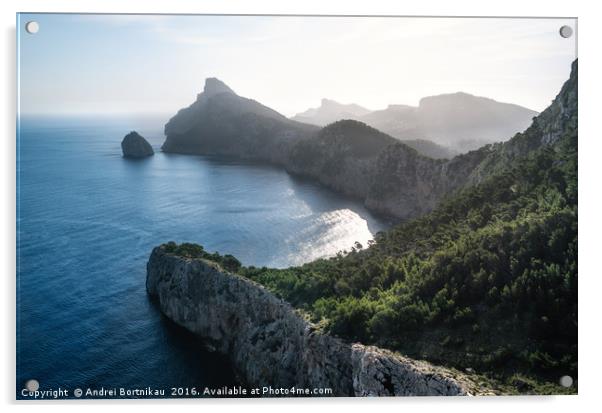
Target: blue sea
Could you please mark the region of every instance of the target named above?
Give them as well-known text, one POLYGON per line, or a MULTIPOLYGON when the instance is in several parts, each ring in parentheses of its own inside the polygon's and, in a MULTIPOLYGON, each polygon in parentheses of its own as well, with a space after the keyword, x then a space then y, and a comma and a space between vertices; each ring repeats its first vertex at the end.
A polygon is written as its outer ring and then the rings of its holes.
POLYGON ((166 117, 71 118, 21 118, 18 132, 17 163, 17 397, 28 379, 39 380, 40 389, 111 388, 153 388, 169 390, 173 387, 218 387, 238 384, 226 357, 207 351, 201 341, 163 317, 145 291, 146 262, 153 247, 168 241, 200 243, 207 251, 233 254, 245 265, 286 267, 333 255, 358 241, 364 245, 377 232, 387 228, 388 222, 369 213, 360 202, 337 194, 311 181, 296 178, 276 167, 215 157, 165 154, 160 151, 166 117), (134 129, 150 140, 157 154, 141 161, 122 158, 120 139, 134 129))

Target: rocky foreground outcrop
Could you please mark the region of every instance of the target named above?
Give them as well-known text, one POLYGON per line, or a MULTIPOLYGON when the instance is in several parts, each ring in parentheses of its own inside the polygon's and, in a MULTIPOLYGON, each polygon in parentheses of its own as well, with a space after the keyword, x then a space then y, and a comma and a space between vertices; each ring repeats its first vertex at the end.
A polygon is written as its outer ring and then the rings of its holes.
POLYGON ((154 155, 153 149, 149 142, 143 137, 136 132, 132 131, 124 137, 121 143, 122 151, 124 157, 139 158, 147 157, 154 155))
POLYGON ((218 351, 229 356, 235 368, 247 384, 257 387, 289 388, 293 386, 309 388, 331 388, 334 396, 415 396, 480 394, 486 392, 461 373, 410 359, 376 347, 348 343, 320 332, 285 301, 281 300, 257 283, 222 269, 218 264, 207 260, 185 258, 167 252, 165 245, 154 248, 147 264, 146 291, 156 298, 162 312, 173 321, 201 337, 218 351))

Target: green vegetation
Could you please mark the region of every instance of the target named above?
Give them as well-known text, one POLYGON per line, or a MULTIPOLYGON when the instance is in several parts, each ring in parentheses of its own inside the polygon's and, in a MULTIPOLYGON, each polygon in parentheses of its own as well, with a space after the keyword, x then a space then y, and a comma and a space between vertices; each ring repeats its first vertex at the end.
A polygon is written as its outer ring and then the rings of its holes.
MULTIPOLYGON (((465 188, 442 201, 434 211, 418 219, 401 224, 386 233, 379 233, 366 248, 358 243, 349 251, 340 252, 337 256, 286 269, 242 267, 234 257, 217 255, 215 260, 223 264, 224 257, 234 261, 233 270, 260 283, 307 314, 326 332, 346 339, 388 348, 412 357, 473 372, 484 383, 504 393, 575 393, 576 387, 565 389, 555 384, 563 374, 577 378, 577 151, 576 62, 574 72, 553 105, 538 117, 527 131, 498 146, 482 164, 479 183, 465 188)), ((174 253, 213 259, 211 254, 190 245, 177 247, 174 243, 174 253)))
MULTIPOLYGON (((394 349, 410 356, 460 368, 470 368, 506 383, 514 383, 517 372, 533 379, 520 380, 519 391, 533 391, 536 382, 553 381, 566 374, 577 377, 577 156, 576 136, 565 138, 555 149, 546 146, 503 173, 493 176, 445 201, 431 214, 378 235, 375 242, 365 249, 359 245, 334 257, 287 269, 243 268, 242 274, 261 283, 294 305, 305 310, 330 333, 347 339, 394 349)), ((541 391, 558 391, 558 386, 548 386, 541 391)))
POLYGON ((440 204, 432 213, 379 234, 365 249, 360 243, 330 259, 322 259, 297 267, 282 269, 242 267, 235 257, 208 253, 195 244, 167 245, 168 251, 183 256, 209 259, 260 283, 305 312, 328 333, 350 340, 392 349, 412 357, 457 368, 475 370, 486 384, 504 393, 568 393, 576 390, 562 388, 555 384, 562 375, 577 377, 577 160, 576 135, 564 137, 555 147, 544 146, 510 168, 458 193, 440 204))
POLYGON ((231 272, 238 272, 241 268, 241 262, 233 256, 228 254, 222 256, 218 253, 207 253, 201 245, 189 243, 183 243, 178 245, 172 241, 164 244, 164 248, 167 253, 189 258, 202 258, 219 264, 224 269, 231 272))

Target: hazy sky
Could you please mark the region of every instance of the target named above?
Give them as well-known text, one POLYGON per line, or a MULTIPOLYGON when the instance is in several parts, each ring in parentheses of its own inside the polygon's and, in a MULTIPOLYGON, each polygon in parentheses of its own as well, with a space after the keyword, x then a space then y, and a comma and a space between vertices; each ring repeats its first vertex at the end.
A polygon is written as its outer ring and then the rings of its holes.
POLYGON ((417 104, 422 96, 461 91, 519 104, 540 112, 548 105, 568 77, 571 63, 576 56, 575 37, 564 39, 558 33, 559 26, 566 24, 575 27, 574 20, 544 19, 390 18, 183 16, 53 15, 20 15, 19 32, 21 112, 25 114, 162 113, 171 114, 191 103, 202 89, 205 77, 219 77, 241 96, 250 97, 289 116, 318 105, 323 97, 346 103, 354 102, 372 109, 384 108, 389 104, 417 104), (39 22, 40 30, 33 36, 23 28, 30 19, 39 22))

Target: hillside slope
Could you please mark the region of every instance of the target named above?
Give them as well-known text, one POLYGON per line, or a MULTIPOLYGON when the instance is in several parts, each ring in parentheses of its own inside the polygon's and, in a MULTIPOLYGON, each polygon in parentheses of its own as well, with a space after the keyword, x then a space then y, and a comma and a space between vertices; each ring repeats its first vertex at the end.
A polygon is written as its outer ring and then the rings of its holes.
MULTIPOLYGON (((283 166, 292 173, 312 178, 337 191, 362 199, 367 207, 376 212, 404 220, 414 218, 430 211, 444 198, 465 186, 480 182, 483 178, 541 146, 554 144, 553 132, 566 123, 566 108, 555 101, 551 108, 538 116, 532 126, 523 134, 527 138, 519 138, 502 144, 488 145, 448 160, 436 160, 422 155, 408 145, 359 121, 343 120, 322 128, 290 120, 277 112, 253 100, 238 96, 227 86, 214 77, 206 80, 205 88, 192 105, 178 112, 165 126, 166 140, 162 148, 166 152, 201 154, 217 154, 269 162, 283 166), (545 134, 541 139, 527 136, 545 134), (553 127, 553 122, 562 123, 553 127)), ((418 118, 428 118, 443 109, 458 116, 455 122, 459 125, 466 125, 472 118, 475 129, 491 123, 487 119, 493 117, 501 121, 507 118, 499 113, 525 113, 518 107, 464 94, 453 94, 423 99, 420 108, 394 107, 397 111, 420 114, 418 118), (481 113, 486 119, 473 119, 476 113, 481 113), (464 111, 473 107, 475 113, 468 115, 464 111), (455 104, 462 103, 460 113, 455 104)), ((442 123, 433 121, 431 128, 442 123)))
POLYGON ((437 144, 429 140, 419 139, 401 140, 406 145, 414 149, 419 153, 425 156, 435 159, 450 159, 460 154, 459 152, 442 145, 437 144))
POLYGON ((362 199, 373 211, 401 219, 410 219, 431 210, 442 197, 460 187, 486 153, 480 151, 454 158, 450 161, 436 160, 422 155, 406 144, 360 122, 349 120, 340 121, 322 128, 293 121, 253 100, 238 96, 219 80, 211 78, 206 81, 205 89, 192 105, 178 112, 165 126, 166 139, 162 147, 165 152, 196 154, 216 154, 269 162, 283 166, 291 173, 312 178, 335 190, 362 199))
POLYGON ((550 107, 535 119, 532 126, 506 143, 482 148, 483 159, 473 170, 472 181, 457 193, 446 198, 431 213, 378 235, 369 248, 359 245, 334 257, 283 270, 247 268, 241 272, 305 311, 330 334, 367 344, 374 344, 437 363, 475 371, 498 380, 503 391, 529 393, 574 392, 576 388, 564 389, 554 384, 562 374, 577 377, 577 66, 575 61, 570 77, 550 107))
MULTIPOLYGON (((238 273, 261 284, 305 313, 325 332, 345 340, 377 345, 412 357, 473 372, 502 393, 575 393, 576 386, 566 389, 555 384, 560 376, 578 377, 577 364, 577 65, 575 60, 570 77, 550 107, 535 119, 532 126, 506 143, 489 146, 447 162, 423 158, 400 143, 389 145, 391 137, 369 128, 355 137, 345 128, 366 129, 366 125, 339 122, 319 136, 316 142, 347 141, 336 145, 345 151, 329 154, 337 162, 346 162, 345 157, 354 152, 354 143, 364 144, 361 137, 369 133, 376 145, 362 154, 367 162, 378 156, 385 182, 397 173, 397 179, 416 179, 404 169, 411 164, 398 162, 405 157, 429 165, 447 178, 469 173, 457 192, 448 194, 431 212, 378 235, 367 247, 358 244, 336 256, 285 269, 243 267, 231 256, 226 264, 235 262, 238 273)), ((326 162, 315 167, 326 167, 326 162)))

